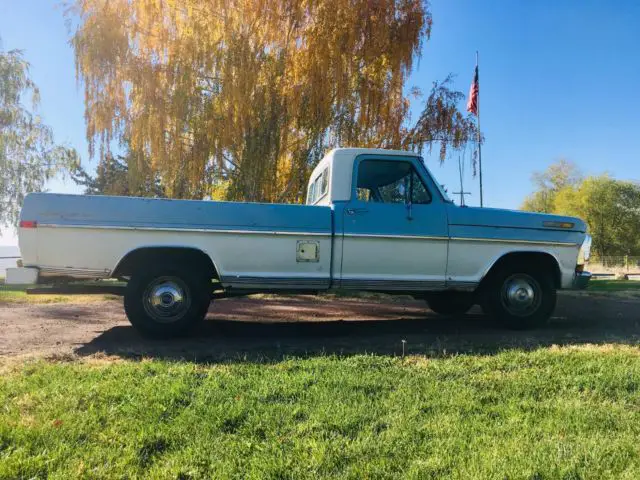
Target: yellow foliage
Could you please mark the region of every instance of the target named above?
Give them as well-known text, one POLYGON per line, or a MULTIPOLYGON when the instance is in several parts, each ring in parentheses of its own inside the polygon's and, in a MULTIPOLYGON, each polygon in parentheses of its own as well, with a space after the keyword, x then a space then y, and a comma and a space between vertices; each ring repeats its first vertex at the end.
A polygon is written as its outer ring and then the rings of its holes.
POLYGON ((113 141, 123 142, 162 177, 165 190, 171 197, 200 198, 208 194, 214 180, 227 181, 226 198, 259 201, 297 201, 303 198, 306 178, 313 164, 328 146, 343 145, 400 147, 403 121, 407 118, 409 103, 402 89, 423 41, 430 34, 431 18, 424 0, 76 0, 74 11, 81 21, 73 38, 78 75, 85 87, 87 134, 92 156, 98 147, 101 158, 108 154, 113 141))

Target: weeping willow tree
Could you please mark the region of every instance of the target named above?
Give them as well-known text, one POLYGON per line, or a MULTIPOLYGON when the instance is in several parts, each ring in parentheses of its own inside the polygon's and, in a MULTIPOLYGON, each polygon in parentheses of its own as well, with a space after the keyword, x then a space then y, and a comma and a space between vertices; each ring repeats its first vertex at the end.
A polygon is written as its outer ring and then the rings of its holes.
POLYGON ((459 147, 474 138, 473 125, 455 107, 462 94, 450 91, 448 81, 435 85, 415 126, 408 126, 409 98, 404 92, 405 81, 431 32, 432 18, 425 0, 77 0, 69 13, 78 21, 73 39, 77 71, 85 90, 87 135, 91 153, 103 161, 113 157, 112 148, 127 148, 129 181, 145 181, 141 172, 157 172, 168 197, 201 198, 208 196, 255 201, 301 201, 309 172, 328 148, 335 146, 399 147, 418 148, 438 142, 443 160, 449 147, 459 147))
POLYGON ((21 207, 27 193, 42 190, 46 182, 57 174, 68 170, 78 163, 78 158, 75 150, 63 144, 56 143, 52 128, 44 123, 38 113, 39 89, 30 77, 29 64, 24 58, 21 50, 4 51, 0 50, 0 226, 17 226, 21 207))

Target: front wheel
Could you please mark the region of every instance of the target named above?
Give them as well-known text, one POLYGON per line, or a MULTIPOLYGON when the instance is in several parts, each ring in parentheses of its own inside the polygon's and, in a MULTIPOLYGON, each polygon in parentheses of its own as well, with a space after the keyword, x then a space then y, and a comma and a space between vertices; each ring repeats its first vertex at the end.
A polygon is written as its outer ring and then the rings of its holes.
POLYGON ((514 329, 525 329, 539 327, 546 324, 554 311, 557 299, 555 286, 552 277, 549 273, 530 267, 525 266, 504 268, 492 276, 484 292, 483 299, 481 305, 485 313, 493 317, 503 326, 514 329))
POLYGON ((211 297, 209 289, 210 281, 205 276, 190 272, 183 268, 174 267, 153 268, 145 272, 134 273, 129 281, 125 292, 124 305, 127 316, 133 326, 146 336, 161 338, 181 336, 205 318, 208 309, 211 297))

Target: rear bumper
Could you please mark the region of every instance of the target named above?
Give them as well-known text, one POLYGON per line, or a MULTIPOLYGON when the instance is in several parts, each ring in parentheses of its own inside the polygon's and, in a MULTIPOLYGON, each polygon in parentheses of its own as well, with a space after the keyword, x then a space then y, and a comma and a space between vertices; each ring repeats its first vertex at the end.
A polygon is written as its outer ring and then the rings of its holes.
POLYGON ((39 270, 36 268, 28 268, 20 267, 18 268, 9 268, 6 270, 6 274, 5 285, 30 285, 38 283, 39 270))
POLYGON ((57 281, 91 280, 106 279, 110 277, 110 271, 93 269, 64 267, 37 266, 39 267, 29 267, 11 268, 7 269, 5 284, 22 285, 41 283, 54 283, 57 281))
POLYGON ((577 272, 574 277, 573 284, 573 289, 586 289, 590 280, 593 275, 589 272, 577 272))

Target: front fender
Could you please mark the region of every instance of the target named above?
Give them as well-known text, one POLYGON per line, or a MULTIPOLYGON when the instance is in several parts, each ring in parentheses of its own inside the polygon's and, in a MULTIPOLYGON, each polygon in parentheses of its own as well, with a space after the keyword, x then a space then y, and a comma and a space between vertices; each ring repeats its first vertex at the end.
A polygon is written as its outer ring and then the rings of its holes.
POLYGON ((545 244, 523 241, 519 243, 508 240, 500 240, 474 239, 463 238, 450 240, 447 276, 448 283, 452 286, 458 284, 477 288, 486 277, 503 259, 519 255, 526 255, 530 256, 541 255, 546 256, 551 260, 555 270, 553 273, 559 288, 572 288, 578 251, 579 247, 574 243, 549 243, 545 244))

